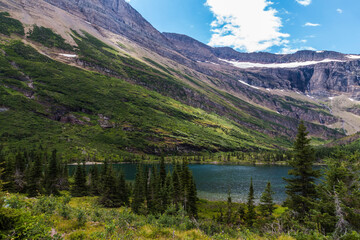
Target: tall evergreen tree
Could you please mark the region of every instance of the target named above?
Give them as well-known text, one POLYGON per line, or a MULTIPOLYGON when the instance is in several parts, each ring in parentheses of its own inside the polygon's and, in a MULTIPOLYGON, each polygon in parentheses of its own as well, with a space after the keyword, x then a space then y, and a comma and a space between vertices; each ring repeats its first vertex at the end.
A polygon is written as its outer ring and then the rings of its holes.
POLYGON ((252 226, 254 221, 256 217, 255 206, 254 202, 255 198, 254 196, 253 181, 251 177, 251 181, 250 184, 248 197, 247 202, 247 209, 246 220, 248 224, 248 225, 252 226))
POLYGON ((64 163, 61 169, 61 175, 59 181, 59 190, 69 190, 69 182, 68 178, 69 178, 68 172, 69 172, 68 168, 68 164, 66 163, 64 163))
POLYGON ((261 212, 264 217, 268 217, 271 216, 275 209, 275 204, 274 204, 272 195, 275 193, 272 191, 271 184, 272 183, 268 182, 266 187, 260 199, 260 204, 259 208, 261 212))
POLYGON ((2 149, 0 145, 0 210, 3 207, 4 203, 4 198, 3 189, 4 181, 2 179, 4 171, 3 164, 4 162, 1 161, 2 153, 2 149))
POLYGON ((58 160, 57 155, 57 151, 54 149, 52 152, 52 153, 46 174, 47 175, 45 185, 46 189, 46 193, 49 194, 55 195, 59 195, 59 189, 58 191, 59 185, 59 180, 60 176, 58 160))
POLYGON ((71 188, 71 195, 75 197, 80 197, 85 196, 87 195, 86 178, 86 174, 85 167, 79 164, 78 163, 75 173, 74 178, 74 182, 71 188))
POLYGON ((283 178, 287 182, 286 191, 288 197, 285 203, 285 205, 296 212, 299 219, 302 220, 309 212, 314 203, 317 196, 316 188, 315 184, 316 178, 320 177, 320 172, 313 169, 313 165, 315 161, 314 151, 310 145, 310 139, 307 138, 308 133, 305 126, 303 121, 301 121, 298 130, 297 136, 294 145, 294 157, 289 163, 292 168, 287 172, 292 178, 283 178))
POLYGON ((100 180, 98 168, 96 163, 91 169, 90 171, 89 178, 89 193, 94 196, 98 196, 100 193, 101 192, 100 187, 100 180))
POLYGON ((128 205, 129 203, 129 198, 130 192, 126 183, 125 177, 123 173, 121 172, 118 177, 118 183, 117 187, 120 195, 120 200, 121 198, 122 205, 128 205))
POLYGON ((118 185, 117 180, 113 171, 112 167, 110 166, 107 171, 107 173, 105 177, 104 178, 104 183, 103 188, 104 188, 101 195, 100 202, 103 206, 111 208, 115 208, 119 207, 123 205, 122 198, 121 194, 120 193, 118 185))
POLYGON ((25 171, 26 165, 25 156, 19 151, 16 155, 15 159, 15 163, 14 182, 14 191, 17 192, 23 192, 25 188, 26 183, 25 176, 25 171))
POLYGON ((36 157, 31 167, 27 180, 27 192, 29 197, 33 197, 37 196, 42 193, 42 188, 41 184, 43 175, 43 168, 42 164, 41 155, 36 155, 36 157))
POLYGON ((174 204, 178 204, 181 200, 181 187, 179 167, 176 163, 173 170, 172 180, 173 190, 173 194, 172 199, 173 197, 173 202, 174 204))
POLYGON ((197 205, 197 194, 196 185, 191 173, 190 172, 187 189, 188 198, 187 196, 188 201, 188 205, 187 210, 190 215, 194 217, 197 217, 198 212, 197 205))
POLYGON ((146 179, 144 177, 143 167, 139 164, 137 167, 136 173, 134 186, 133 191, 133 197, 132 201, 131 206, 132 211, 136 213, 140 213, 145 199, 144 193, 145 194, 146 179))
POLYGON ((324 172, 324 182, 319 186, 320 200, 317 210, 322 213, 321 221, 321 225, 326 232, 334 232, 334 239, 341 239, 342 235, 349 231, 350 229, 360 231, 360 167, 359 165, 360 153, 350 154, 340 150, 339 150, 334 153, 332 157, 326 160, 327 167, 324 172))
POLYGON ((161 186, 164 186, 165 185, 166 175, 167 175, 166 172, 165 161, 164 157, 162 157, 160 163, 159 172, 160 176, 160 180, 161 186))

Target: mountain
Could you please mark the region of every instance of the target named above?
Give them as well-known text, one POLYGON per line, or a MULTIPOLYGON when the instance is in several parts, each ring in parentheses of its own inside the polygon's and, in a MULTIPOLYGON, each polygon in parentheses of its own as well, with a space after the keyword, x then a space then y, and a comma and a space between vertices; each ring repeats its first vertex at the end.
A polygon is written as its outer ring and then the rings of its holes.
POLYGON ((360 130, 358 118, 359 100, 358 56, 325 51, 321 52, 303 51, 288 55, 281 55, 266 53, 241 53, 229 48, 213 48, 184 35, 159 32, 124 0, 106 0, 40 0, 35 2, 30 0, 2 0, 0 4, 0 11, 10 13, 1 15, 4 29, 1 35, 1 60, 0 91, 2 95, 0 103, 1 141, 10 146, 26 146, 41 143, 49 147, 56 147, 75 155, 84 154, 104 156, 112 152, 115 158, 121 158, 127 154, 184 154, 213 151, 244 151, 282 149, 290 147, 300 119, 304 119, 311 136, 321 142, 343 137, 345 132, 352 133, 360 130), (17 32, 13 31, 15 26, 19 28, 17 32))

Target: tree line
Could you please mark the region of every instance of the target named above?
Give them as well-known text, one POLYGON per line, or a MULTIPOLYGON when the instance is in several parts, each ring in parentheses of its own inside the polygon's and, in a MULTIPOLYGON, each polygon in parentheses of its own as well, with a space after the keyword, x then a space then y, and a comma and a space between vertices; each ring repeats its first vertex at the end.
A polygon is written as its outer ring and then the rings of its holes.
POLYGON ((3 183, 3 190, 10 192, 27 194, 30 197, 36 197, 42 195, 60 195, 60 191, 66 190, 70 192, 72 197, 95 196, 99 196, 99 203, 105 207, 114 208, 124 206, 130 206, 135 213, 144 214, 153 214, 162 213, 171 205, 184 208, 187 213, 193 217, 197 217, 197 192, 195 183, 187 162, 174 163, 172 172, 166 169, 164 158, 162 157, 158 168, 156 165, 150 166, 142 164, 138 164, 134 184, 127 183, 123 173, 113 169, 113 165, 106 161, 101 166, 94 164, 87 172, 85 163, 78 163, 75 170, 74 176, 70 177, 69 175, 68 165, 62 162, 58 156, 57 151, 53 150, 50 156, 44 149, 40 148, 29 152, 24 151, 16 153, 15 157, 7 156, 4 151, 0 151, 0 166, 4 167, 0 179, 3 183))

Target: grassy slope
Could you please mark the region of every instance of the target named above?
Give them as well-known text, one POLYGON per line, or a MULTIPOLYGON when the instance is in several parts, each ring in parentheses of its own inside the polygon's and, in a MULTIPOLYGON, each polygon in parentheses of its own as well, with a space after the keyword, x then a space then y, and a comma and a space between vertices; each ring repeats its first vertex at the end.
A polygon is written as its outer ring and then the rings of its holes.
MULTIPOLYGON (((96 154, 101 157, 112 154, 114 158, 119 158, 117 155, 127 152, 143 152, 152 153, 164 151, 176 153, 178 145, 185 150, 205 150, 212 151, 219 150, 228 151, 271 147, 273 141, 268 136, 245 128, 229 119, 208 113, 198 108, 191 107, 157 93, 119 79, 110 77, 97 73, 83 70, 54 61, 40 54, 34 49, 19 42, 3 36, 0 47, 2 51, 0 55, 0 106, 10 109, 0 113, 0 120, 2 127, 0 131, 1 141, 11 146, 18 146, 25 147, 40 143, 50 147, 57 147, 62 151, 66 150, 70 156, 75 156, 84 151, 89 154, 96 154), (68 115, 73 115, 79 124, 62 123, 55 120, 68 115), (108 121, 112 128, 103 129, 99 125, 101 118, 99 114, 108 117, 108 121), (33 82, 34 90, 30 87, 29 82, 33 82)), ((119 58, 118 62, 123 64, 124 77, 131 75, 152 81, 164 81, 169 86, 170 90, 176 91, 177 84, 173 79, 168 79, 156 70, 141 64, 135 60, 118 55, 114 50, 88 35, 85 42, 78 34, 80 48, 79 52, 82 60, 96 61, 88 56, 97 53, 97 64, 101 63, 101 54, 110 57, 119 58), (90 44, 93 48, 81 48, 82 44, 90 44)), ((121 72, 121 67, 116 70, 121 72)))

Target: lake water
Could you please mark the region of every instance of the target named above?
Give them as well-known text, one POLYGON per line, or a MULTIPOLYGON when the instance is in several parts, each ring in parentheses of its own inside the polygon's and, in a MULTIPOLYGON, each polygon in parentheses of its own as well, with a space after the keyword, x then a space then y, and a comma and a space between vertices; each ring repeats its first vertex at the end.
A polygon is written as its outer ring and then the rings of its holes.
MULTIPOLYGON (((289 166, 267 166, 237 165, 223 165, 201 164, 190 164, 189 167, 192 171, 194 176, 198 192, 198 197, 201 198, 211 200, 226 200, 228 195, 228 191, 231 191, 232 200, 235 202, 245 202, 247 198, 251 176, 253 179, 254 190, 256 199, 258 201, 269 180, 272 184, 272 188, 275 193, 273 196, 275 202, 280 203, 286 199, 285 188, 286 182, 281 178, 288 177, 289 166)), ((123 171, 127 180, 135 180, 136 164, 114 164, 114 168, 123 171)), ((75 166, 69 166, 70 174, 74 173, 75 166)))

